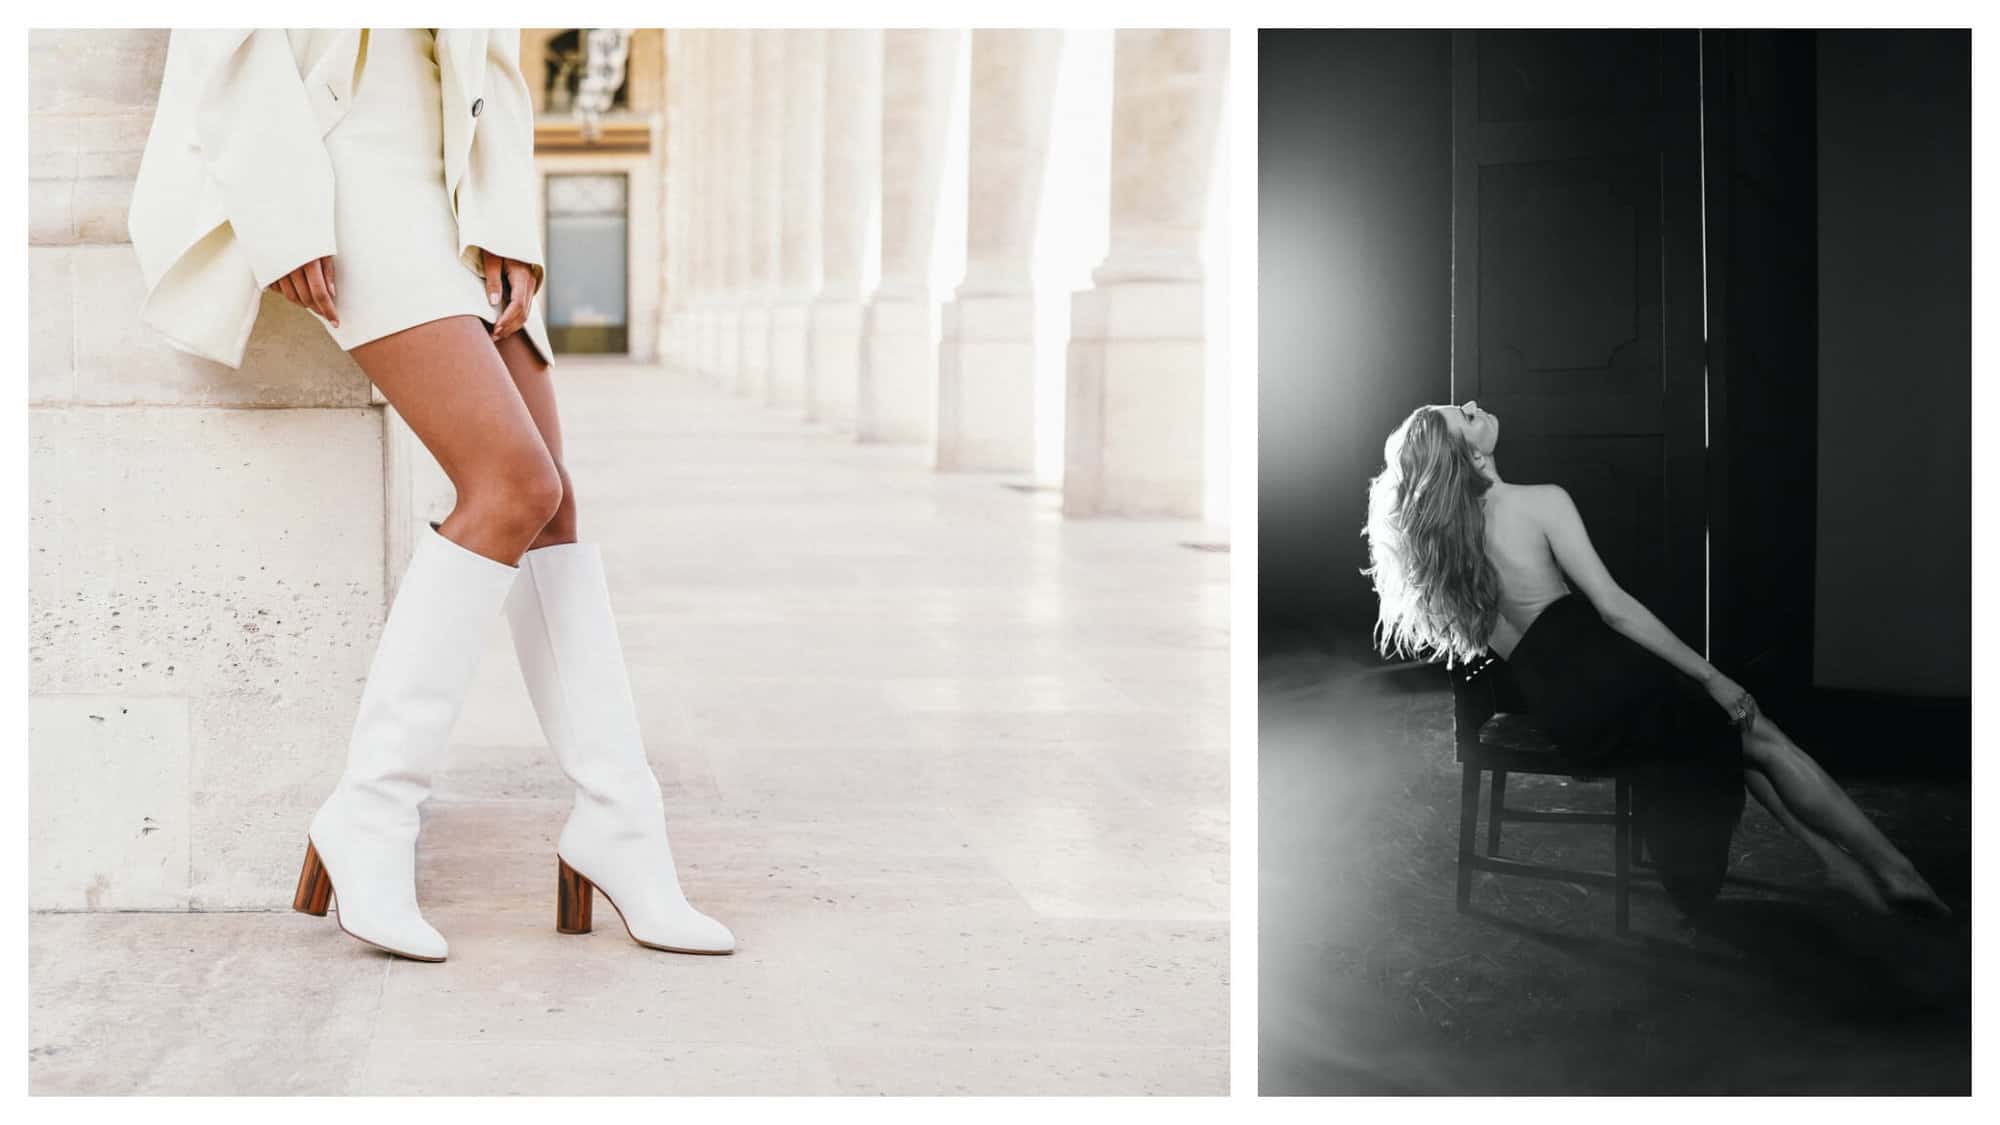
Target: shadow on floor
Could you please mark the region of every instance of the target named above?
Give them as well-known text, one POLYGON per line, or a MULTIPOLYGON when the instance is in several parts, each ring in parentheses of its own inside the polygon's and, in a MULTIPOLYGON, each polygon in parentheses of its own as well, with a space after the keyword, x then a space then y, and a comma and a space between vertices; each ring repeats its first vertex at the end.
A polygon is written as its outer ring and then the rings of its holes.
MULTIPOLYGON (((1866 916, 1817 886, 1816 861, 1753 801, 1734 837, 1731 885, 1699 921, 1682 917, 1655 888, 1634 890, 1632 934, 1615 935, 1609 889, 1479 874, 1471 912, 1459 914, 1454 903, 1458 776, 1451 749, 1449 693, 1436 669, 1346 667, 1320 655, 1265 660, 1260 718, 1260 1087, 1263 1094, 1529 1093, 1962 1094, 1970 1089, 1970 788, 1963 779, 1854 780, 1848 791, 1951 901, 1959 921, 1930 926, 1866 916)), ((1512 858, 1602 870, 1611 860, 1608 828, 1508 823, 1502 851, 1512 858)), ((1508 803, 1529 807, 1609 808, 1609 785, 1515 776, 1508 803)))

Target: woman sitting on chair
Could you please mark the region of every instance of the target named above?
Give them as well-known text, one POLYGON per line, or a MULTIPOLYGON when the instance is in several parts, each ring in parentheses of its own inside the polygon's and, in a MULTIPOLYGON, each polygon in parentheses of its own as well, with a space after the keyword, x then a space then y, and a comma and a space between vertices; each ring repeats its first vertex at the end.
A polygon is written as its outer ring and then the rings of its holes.
POLYGON ((1384 655, 1465 662, 1491 650, 1507 661, 1539 723, 1571 753, 1587 761, 1740 773, 1751 794, 1822 861, 1827 882, 1873 911, 1943 916, 1951 912, 1915 868, 1820 767, 1760 710, 1747 692, 1672 634, 1651 612, 1617 584, 1597 556, 1571 498, 1560 486, 1507 484, 1493 459, 1500 420, 1469 401, 1463 406, 1420 406, 1387 438, 1384 470, 1370 483, 1367 535, 1379 611, 1374 640, 1384 655))

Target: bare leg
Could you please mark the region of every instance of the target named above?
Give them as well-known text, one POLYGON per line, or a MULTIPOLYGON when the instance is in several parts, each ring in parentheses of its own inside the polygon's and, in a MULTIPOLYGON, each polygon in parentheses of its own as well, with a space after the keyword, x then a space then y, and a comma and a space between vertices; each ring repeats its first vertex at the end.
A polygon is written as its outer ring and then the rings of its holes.
POLYGON ((1874 878, 1886 902, 1937 914, 1949 911, 1908 859, 1874 825, 1818 764, 1781 731, 1769 717, 1760 714, 1743 737, 1746 761, 1753 770, 1764 775, 1773 796, 1797 822, 1859 861, 1874 878))
POLYGON ((498 343, 497 347, 520 396, 526 405, 555 464, 563 486, 563 499, 555 514, 531 543, 529 549, 560 543, 576 542, 578 536, 575 492, 563 461, 562 437, 555 390, 550 371, 523 331, 517 331, 498 343))
POLYGON ((454 483, 458 501, 439 533, 469 550, 513 566, 562 503, 562 479, 528 408, 480 319, 467 315, 426 322, 355 347, 349 351, 454 483))
POLYGON ((1745 785, 1752 794, 1788 832, 1807 846, 1822 863, 1824 876, 1828 885, 1856 899, 1871 912, 1886 914, 1891 908, 1876 887, 1873 878, 1857 860, 1832 842, 1798 820, 1784 803, 1767 777, 1755 768, 1744 770, 1745 785))

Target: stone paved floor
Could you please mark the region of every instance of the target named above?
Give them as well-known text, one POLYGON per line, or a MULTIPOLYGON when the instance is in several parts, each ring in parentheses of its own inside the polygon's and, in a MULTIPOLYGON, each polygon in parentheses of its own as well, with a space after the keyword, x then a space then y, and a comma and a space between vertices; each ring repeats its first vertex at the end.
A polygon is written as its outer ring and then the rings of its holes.
POLYGON ((554 847, 568 788, 543 744, 500 618, 424 824, 419 894, 453 949, 443 965, 393 960, 342 935, 330 920, 278 913, 34 915, 31 919, 31 1086, 36 1093, 1226 1093, 1227 1085, 1228 556, 1184 547, 1208 537, 1196 523, 1061 520, 1055 495, 1011 489, 1001 477, 935 475, 918 450, 868 447, 658 369, 570 363, 561 372, 567 451, 585 535, 602 543, 636 694, 690 896, 735 928, 741 950, 729 958, 676 957, 635 946, 614 923, 586 937, 554 932, 554 847))

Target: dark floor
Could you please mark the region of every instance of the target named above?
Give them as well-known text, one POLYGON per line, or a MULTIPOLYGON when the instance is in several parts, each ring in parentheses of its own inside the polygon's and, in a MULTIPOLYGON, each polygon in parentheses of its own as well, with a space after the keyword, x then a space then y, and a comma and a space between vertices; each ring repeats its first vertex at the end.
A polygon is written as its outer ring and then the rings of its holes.
MULTIPOLYGON (((1731 885, 1700 927, 1689 924, 1655 891, 1635 890, 1631 935, 1616 937, 1609 888, 1477 874, 1471 914, 1454 910, 1458 775, 1451 746, 1449 694, 1435 669, 1365 670, 1337 667, 1329 657, 1266 658, 1261 695, 1260 1091, 1265 1094, 1516 1093, 1966 1094, 1970 1088, 1970 790, 1967 780, 1869 778, 1848 783, 1849 792, 1951 902, 1960 921, 1928 926, 1865 916, 1817 886, 1816 861, 1752 800, 1734 838, 1731 885)), ((1502 851, 1512 857, 1601 870, 1610 864, 1609 828, 1508 823, 1502 851)), ((1610 785, 1514 776, 1508 804, 1523 807, 1609 808, 1610 785)))

